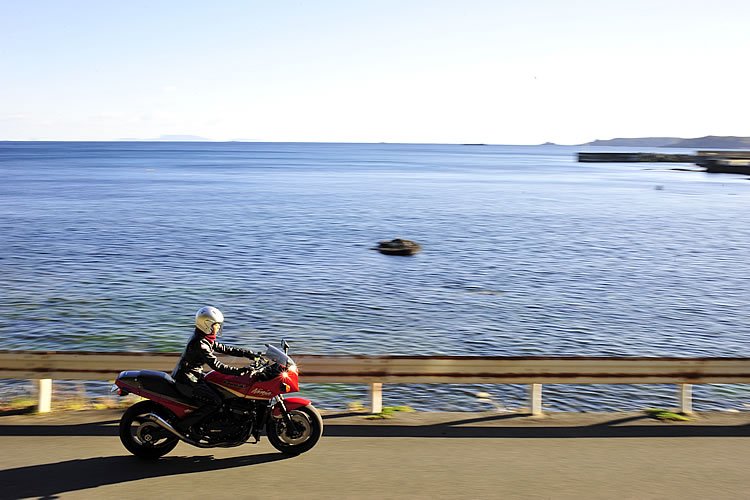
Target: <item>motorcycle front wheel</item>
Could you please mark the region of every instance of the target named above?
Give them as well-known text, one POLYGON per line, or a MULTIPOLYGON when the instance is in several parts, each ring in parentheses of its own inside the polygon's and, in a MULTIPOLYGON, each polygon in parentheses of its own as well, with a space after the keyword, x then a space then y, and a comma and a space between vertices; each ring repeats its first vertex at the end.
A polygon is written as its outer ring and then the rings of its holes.
POLYGON ((311 404, 288 412, 293 429, 285 423, 285 419, 270 417, 266 432, 270 443, 279 451, 288 455, 298 455, 310 450, 320 439, 323 429, 323 421, 318 411, 311 404))
POLYGON ((153 413, 168 421, 173 417, 172 413, 164 407, 150 401, 142 401, 130 407, 121 418, 119 426, 120 439, 125 448, 137 457, 145 459, 157 459, 173 450, 177 446, 179 439, 168 431, 146 417, 149 413, 153 413))

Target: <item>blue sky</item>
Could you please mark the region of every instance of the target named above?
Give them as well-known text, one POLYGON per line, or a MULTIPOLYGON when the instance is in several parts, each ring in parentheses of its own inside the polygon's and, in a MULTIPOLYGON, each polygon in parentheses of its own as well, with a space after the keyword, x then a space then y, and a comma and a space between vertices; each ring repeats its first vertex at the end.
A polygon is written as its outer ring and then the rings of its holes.
POLYGON ((531 144, 549 141, 570 144, 601 138, 647 136, 750 135, 747 93, 750 1, 454 1, 319 1, 313 2, 199 1, 0 1, 0 140, 106 140, 188 134, 216 140, 390 142, 531 144))

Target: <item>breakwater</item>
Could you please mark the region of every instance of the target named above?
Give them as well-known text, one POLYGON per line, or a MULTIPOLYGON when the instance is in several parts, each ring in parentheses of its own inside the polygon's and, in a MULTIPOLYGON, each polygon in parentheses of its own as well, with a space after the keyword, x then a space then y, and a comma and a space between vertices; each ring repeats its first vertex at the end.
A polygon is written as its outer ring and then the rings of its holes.
POLYGON ((646 153, 642 152, 614 152, 600 153, 578 152, 578 161, 582 163, 631 162, 659 162, 682 163, 695 163, 698 155, 686 154, 646 153))
POLYGON ((750 151, 720 151, 699 151, 695 154, 652 153, 648 152, 578 152, 578 161, 582 163, 624 163, 643 162, 652 163, 656 162, 671 163, 691 163, 704 168, 706 172, 717 173, 750 174, 750 151))

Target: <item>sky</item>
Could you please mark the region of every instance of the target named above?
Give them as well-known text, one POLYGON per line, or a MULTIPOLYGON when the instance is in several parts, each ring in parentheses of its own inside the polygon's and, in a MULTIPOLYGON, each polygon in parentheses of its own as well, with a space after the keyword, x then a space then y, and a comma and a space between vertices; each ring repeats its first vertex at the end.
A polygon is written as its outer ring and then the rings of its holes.
POLYGON ((574 144, 617 137, 734 135, 750 137, 750 64, 750 1, 535 0, 261 1, 45 1, 0 0, 0 140, 98 140, 149 139, 167 135, 194 135, 212 140, 528 144, 547 142, 574 144))

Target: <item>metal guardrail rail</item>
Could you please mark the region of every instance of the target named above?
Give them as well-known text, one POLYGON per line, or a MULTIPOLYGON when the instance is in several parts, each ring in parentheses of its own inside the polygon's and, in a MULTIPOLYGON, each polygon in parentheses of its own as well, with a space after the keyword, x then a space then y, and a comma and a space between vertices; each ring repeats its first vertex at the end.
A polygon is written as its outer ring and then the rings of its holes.
MULTIPOLYGON (((371 410, 376 413, 382 410, 382 384, 464 384, 485 383, 530 385, 529 410, 534 415, 542 414, 542 384, 675 384, 679 386, 679 410, 689 414, 692 410, 691 384, 750 383, 750 358, 674 358, 652 357, 505 357, 433 356, 293 355, 298 365, 302 383, 341 383, 370 384, 371 410)), ((112 380, 123 370, 148 369, 170 372, 179 358, 178 353, 81 352, 0 351, 0 378, 39 380, 39 412, 49 411, 51 404, 51 379, 94 380, 112 380)), ((246 364, 246 360, 226 357, 224 361, 239 366, 246 364)))

